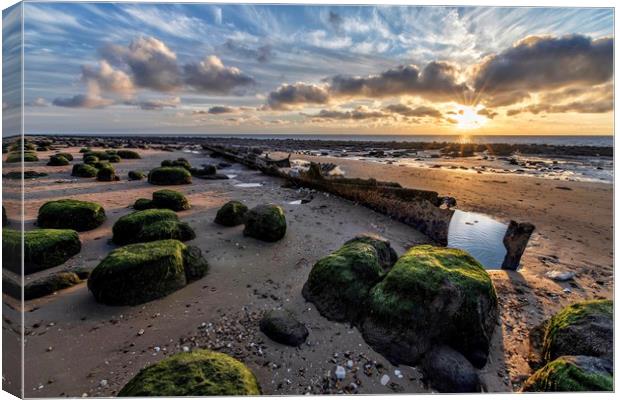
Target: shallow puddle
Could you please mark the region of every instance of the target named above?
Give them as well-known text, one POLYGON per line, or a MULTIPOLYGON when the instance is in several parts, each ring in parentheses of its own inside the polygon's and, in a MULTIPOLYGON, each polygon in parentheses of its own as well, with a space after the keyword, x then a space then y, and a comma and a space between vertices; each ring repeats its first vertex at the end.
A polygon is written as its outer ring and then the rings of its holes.
POLYGON ((488 216, 477 213, 455 210, 449 226, 448 239, 448 247, 461 249, 466 251, 474 257, 487 269, 500 269, 506 253, 506 249, 503 243, 503 239, 506 233, 508 226, 488 216))
POLYGON ((264 186, 260 183, 240 183, 234 185, 235 187, 246 188, 252 188, 264 186))

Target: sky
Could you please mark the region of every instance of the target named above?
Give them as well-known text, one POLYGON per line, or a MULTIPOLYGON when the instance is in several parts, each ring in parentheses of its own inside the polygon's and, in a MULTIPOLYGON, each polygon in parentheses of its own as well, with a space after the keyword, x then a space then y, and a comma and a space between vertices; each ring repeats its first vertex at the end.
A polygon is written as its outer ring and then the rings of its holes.
MULTIPOLYGON (((247 133, 446 134, 613 134, 613 9, 362 6, 314 6, 102 3, 24 3, 24 109, 26 133, 195 133, 214 134, 247 133)), ((9 116, 16 96, 4 95, 3 108, 9 116)), ((10 34, 9 12, 3 15, 10 34)), ((5 65, 11 56, 3 46, 5 65)), ((5 43, 15 39, 4 33, 5 43)))

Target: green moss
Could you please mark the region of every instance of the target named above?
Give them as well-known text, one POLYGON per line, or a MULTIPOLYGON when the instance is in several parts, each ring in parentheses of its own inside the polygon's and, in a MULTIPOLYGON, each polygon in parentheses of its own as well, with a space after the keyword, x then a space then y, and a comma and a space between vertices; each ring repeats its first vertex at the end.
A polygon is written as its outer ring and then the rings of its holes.
POLYGON ((174 211, 179 211, 186 210, 191 208, 189 201, 182 193, 172 190, 166 189, 165 189, 154 192, 152 195, 153 203, 157 208, 161 208, 170 209, 174 211))
POLYGON ((47 202, 40 207, 37 222, 38 226, 44 228, 69 229, 73 229, 77 231, 84 231, 94 229, 101 225, 105 221, 106 217, 104 208, 97 203, 70 199, 63 199, 54 201, 47 202))
POLYGON ((118 150, 117 153, 120 158, 125 159, 139 159, 141 158, 140 154, 135 151, 129 150, 118 150))
POLYGON ((86 164, 75 164, 72 169, 72 171, 71 175, 77 177, 83 177, 85 178, 96 177, 98 170, 94 167, 90 165, 86 164))
MULTIPOLYGON (((10 163, 17 163, 21 162, 22 156, 22 152, 17 151, 19 152, 12 152, 8 153, 5 162, 10 163)), ((27 151, 23 153, 24 162, 34 162, 39 161, 38 157, 37 157, 36 153, 30 152, 31 151, 27 151)))
POLYGON ((383 270, 379 262, 377 250, 370 244, 362 242, 350 241, 339 249, 318 261, 312 268, 303 292, 305 298, 314 303, 321 314, 331 319, 340 321, 357 319, 359 313, 365 309, 364 305, 367 300, 370 289, 383 277, 383 270))
MULTIPOLYGON (((574 351, 579 351, 579 355, 599 355, 599 349, 589 349, 590 345, 598 348, 602 344, 594 342, 597 338, 590 336, 594 333, 592 328, 588 324, 593 323, 595 319, 601 318, 608 321, 612 327, 613 315, 613 302, 610 300, 591 300, 577 303, 567 306, 551 318, 546 327, 543 342, 542 356, 543 362, 548 362, 559 356, 566 355, 575 355, 574 351), (586 334, 590 338, 585 338, 578 334, 573 328, 583 324, 581 331, 586 334), (582 343, 585 339, 589 343, 582 343)), ((609 337, 609 349, 600 349, 602 353, 609 350, 612 346, 612 339, 609 337)), ((609 331, 610 337, 613 333, 609 331)))
POLYGON ((92 163, 88 164, 91 165, 96 169, 109 168, 114 168, 108 160, 104 160, 106 161, 96 161, 92 163))
POLYGON ((119 392, 119 396, 143 397, 152 396, 220 396, 261 395, 255 375, 241 362, 227 355, 207 350, 196 350, 191 352, 176 354, 142 370, 119 392))
POLYGON ((98 302, 111 305, 134 305, 139 304, 163 297, 185 286, 187 282, 184 270, 184 254, 187 246, 176 240, 163 240, 153 242, 128 245, 117 249, 108 254, 92 272, 88 281, 88 287, 98 302))
MULTIPOLYGON (((24 272, 28 274, 59 265, 66 261, 81 250, 81 245, 77 231, 66 229, 38 229, 24 232, 23 238, 24 244, 24 272)), ((4 267, 16 273, 21 274, 22 248, 22 232, 6 228, 3 231, 3 238, 2 242, 3 252, 3 263, 4 267)))
POLYGON ((165 220, 163 221, 154 222, 143 226, 136 238, 135 242, 147 242, 166 239, 174 239, 182 241, 186 241, 194 239, 196 236, 194 231, 187 223, 173 220, 165 220))
POLYGON ((543 367, 535 372, 525 383, 522 390, 526 392, 550 392, 613 391, 613 375, 603 368, 596 368, 596 363, 597 359, 590 357, 579 357, 563 356, 547 364, 543 367), (584 361, 590 364, 590 368, 583 368, 584 361))
POLYGON ((17 180, 26 179, 34 179, 48 176, 48 174, 46 173, 42 173, 35 171, 31 170, 27 170, 22 172, 20 171, 15 171, 9 172, 3 175, 3 177, 8 179, 17 180))
POLYGON ((86 157, 93 156, 97 158, 99 160, 108 160, 110 156, 110 153, 103 151, 89 151, 91 152, 83 153, 83 157, 85 161, 86 157))
POLYGON ((82 282, 82 280, 76 273, 70 272, 58 272, 58 273, 35 280, 26 284, 24 288, 24 299, 27 300, 38 298, 52 294, 60 290, 68 288, 78 284, 82 282))
POLYGON ((92 152, 91 148, 83 147, 85 148, 81 148, 79 152, 82 153, 88 153, 92 152))
POLYGON ((283 238, 286 232, 287 225, 283 208, 279 206, 270 204, 260 205, 250 210, 246 215, 245 228, 243 234, 261 240, 269 242, 274 242, 283 238))
POLYGON ((191 165, 187 159, 183 158, 179 158, 176 160, 165 160, 161 162, 161 167, 180 167, 185 169, 189 171, 191 169, 192 169, 191 165))
POLYGON ((138 198, 134 203, 133 208, 138 211, 150 209, 156 208, 158 208, 154 205, 152 200, 143 198, 138 198))
POLYGON ((141 180, 145 178, 145 174, 139 171, 129 171, 128 176, 129 180, 141 180))
POLYGON ((69 160, 64 157, 65 156, 59 155, 54 155, 50 156, 50 159, 47 165, 50 166, 62 166, 69 165, 69 160))
POLYGON ((191 175, 187 169, 179 167, 158 167, 151 170, 148 176, 148 182, 152 184, 159 185, 174 185, 189 184, 192 182, 191 175))
POLYGON ((93 165, 99 161, 99 158, 93 155, 86 155, 83 158, 84 165, 85 164, 93 165))
POLYGON ((69 161, 73 161, 74 158, 72 154, 67 152, 60 152, 56 154, 55 155, 63 157, 69 161))
POLYGON ((110 165, 105 165, 100 169, 98 170, 97 175, 97 180, 100 181, 116 181, 120 179, 116 176, 115 169, 110 165))
POLYGON ((178 221, 178 217, 175 212, 165 209, 148 209, 150 210, 137 211, 122 217, 113 225, 113 242, 121 245, 136 242, 142 230, 149 226, 149 225, 165 221, 178 221))
POLYGON ((115 154, 112 155, 111 154, 108 160, 111 163, 119 163, 121 161, 121 157, 115 154))
POLYGON ((238 201, 229 201, 221 207, 218 211, 214 222, 221 225, 228 226, 236 226, 244 223, 246 214, 248 211, 248 207, 244 204, 238 201))

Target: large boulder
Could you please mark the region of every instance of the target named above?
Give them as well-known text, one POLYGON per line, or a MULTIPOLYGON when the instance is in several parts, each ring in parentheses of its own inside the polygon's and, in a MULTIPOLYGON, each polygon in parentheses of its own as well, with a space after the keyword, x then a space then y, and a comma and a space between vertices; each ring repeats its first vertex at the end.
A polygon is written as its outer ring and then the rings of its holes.
POLYGON ((119 181, 120 179, 116 174, 115 170, 113 166, 109 164, 105 165, 102 165, 100 169, 98 170, 97 175, 97 180, 100 181, 119 181))
POLYGON ((189 171, 191 169, 192 169, 191 165, 187 159, 183 158, 179 158, 176 160, 165 160, 161 162, 161 167, 180 167, 185 169, 189 171))
POLYGON ((10 163, 18 163, 22 161, 22 153, 24 162, 35 162, 39 160, 36 154, 37 153, 29 152, 31 151, 27 151, 25 152, 9 152, 6 157, 5 162, 10 163))
POLYGON ((70 199, 64 199, 46 202, 39 210, 37 221, 38 226, 42 228, 71 229, 78 231, 84 231, 94 229, 101 225, 105 221, 106 217, 105 211, 103 207, 97 203, 70 199))
POLYGON ((236 226, 244 223, 245 221, 246 214, 248 211, 248 207, 244 204, 238 201, 232 201, 228 202, 221 207, 218 211, 214 222, 221 225, 226 226, 236 226))
POLYGON ((62 155, 57 154, 51 156, 47 164, 49 166, 62 166, 69 165, 69 160, 62 155))
POLYGON ((371 288, 381 280, 384 274, 384 267, 380 260, 380 252, 390 253, 394 250, 385 250, 385 245, 391 249, 389 242, 376 238, 372 240, 366 236, 361 236, 347 242, 339 249, 318 261, 313 267, 303 288, 302 293, 306 300, 314 303, 320 313, 327 318, 338 321, 353 321, 358 319, 365 308, 371 288))
POLYGON ((542 349, 542 362, 546 363, 561 356, 570 355, 578 355, 598 357, 613 360, 613 302, 609 300, 592 300, 573 304, 563 309, 549 320, 545 325, 542 349))
POLYGON ((479 377, 474 367, 462 354, 447 346, 439 346, 425 354, 422 364, 426 378, 430 381, 432 387, 443 393, 457 393, 480 392, 481 388, 479 377))
POLYGON ((140 397, 163 396, 175 397, 190 396, 228 396, 261 395, 260 389, 254 374, 241 362, 225 354, 206 350, 195 350, 191 352, 179 353, 143 369, 121 389, 118 395, 122 397, 140 397))
POLYGON ((187 210, 191 208, 189 200, 182 193, 172 190, 166 189, 165 189, 154 192, 152 195, 152 200, 153 204, 156 208, 169 209, 175 211, 180 211, 187 210))
POLYGON ((257 206, 250 210, 246 215, 245 228, 242 234, 261 240, 269 242, 274 242, 283 238, 286 232, 287 225, 283 208, 273 204, 266 204, 257 206))
POLYGON ((74 272, 63 271, 31 281, 24 286, 24 299, 29 300, 46 296, 54 293, 60 290, 68 288, 78 284, 82 282, 82 279, 74 272))
POLYGON ((273 310, 265 313, 259 324, 260 330, 271 339, 279 343, 291 346, 298 346, 303 343, 304 343, 309 334, 305 325, 300 322, 287 310, 273 310))
MULTIPOLYGON (((56 266, 62 264, 74 255, 80 252, 81 248, 81 243, 78 234, 75 230, 63 229, 38 229, 23 232, 23 242, 24 250, 23 254, 24 272, 28 274, 56 266)), ((2 245, 3 251, 3 267, 21 275, 22 251, 22 232, 18 230, 14 230, 6 228, 3 231, 2 245)))
POLYGON ((97 175, 98 170, 94 166, 87 164, 75 164, 72 169, 72 171, 71 175, 77 177, 83 177, 87 178, 96 177, 97 175))
POLYGON ((128 172, 128 179, 133 181, 134 180, 140 180, 144 179, 145 176, 142 172, 138 171, 133 171, 133 170, 128 172))
POLYGON ((121 245, 139 242, 166 239, 175 239, 185 241, 195 238, 195 233, 186 223, 179 221, 178 217, 175 212, 165 209, 149 209, 141 211, 137 211, 122 217, 114 224, 112 241, 117 244, 121 245))
POLYGON ((152 184, 159 185, 175 185, 190 184, 192 181, 190 172, 186 169, 182 167, 158 167, 151 170, 148 176, 148 182, 152 184))
POLYGON ((118 150, 117 153, 118 156, 123 159, 139 159, 141 158, 140 154, 135 151, 131 150, 118 150))
POLYGON ((609 359, 586 356, 562 356, 547 364, 529 377, 522 388, 523 392, 576 392, 613 391, 613 362, 609 359))
POLYGON ((472 256, 462 250, 425 245, 412 247, 399 259, 381 282, 370 291, 368 302, 368 314, 361 326, 362 334, 368 343, 394 363, 414 364, 432 347, 445 344, 459 351, 475 366, 480 368, 486 364, 490 341, 498 319, 497 297, 491 280, 487 272, 472 256))
POLYGON ((208 266, 198 249, 198 255, 194 252, 191 256, 187 246, 178 240, 161 240, 145 243, 133 244, 118 248, 109 253, 92 272, 88 281, 88 287, 98 302, 110 305, 134 305, 144 303, 167 295, 185 286, 189 281, 197 279, 206 274, 208 266), (186 269, 191 272, 186 275, 186 269))

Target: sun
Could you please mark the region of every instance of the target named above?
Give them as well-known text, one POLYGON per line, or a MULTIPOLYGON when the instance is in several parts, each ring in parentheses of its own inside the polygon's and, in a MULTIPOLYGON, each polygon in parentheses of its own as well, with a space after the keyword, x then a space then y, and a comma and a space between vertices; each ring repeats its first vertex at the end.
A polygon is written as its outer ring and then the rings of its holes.
POLYGON ((477 109, 473 107, 465 106, 459 108, 454 118, 456 120, 456 124, 457 128, 466 130, 478 128, 484 125, 488 120, 485 116, 478 114, 477 109))

